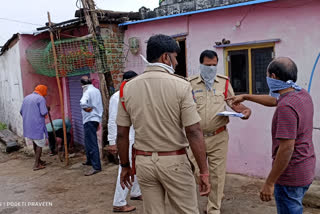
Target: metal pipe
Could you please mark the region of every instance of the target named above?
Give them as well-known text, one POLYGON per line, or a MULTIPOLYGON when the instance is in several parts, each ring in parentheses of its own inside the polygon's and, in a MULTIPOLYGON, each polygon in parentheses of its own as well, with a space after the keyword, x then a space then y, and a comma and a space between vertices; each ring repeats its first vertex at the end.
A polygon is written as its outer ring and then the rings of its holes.
POLYGON ((320 52, 317 58, 313 67, 313 68, 310 79, 308 89, 308 91, 310 94, 312 82, 315 70, 317 65, 320 58, 320 52))

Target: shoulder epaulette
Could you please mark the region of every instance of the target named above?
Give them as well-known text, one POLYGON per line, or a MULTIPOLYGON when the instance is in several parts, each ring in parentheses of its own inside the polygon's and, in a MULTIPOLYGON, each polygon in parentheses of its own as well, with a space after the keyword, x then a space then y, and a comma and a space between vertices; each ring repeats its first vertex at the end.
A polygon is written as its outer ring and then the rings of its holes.
POLYGON ((182 76, 175 74, 167 73, 169 74, 184 80, 187 81, 188 81, 188 79, 182 76))
POLYGON ((138 75, 129 79, 126 79, 126 82, 128 82, 132 80, 137 77, 138 77, 138 75))
POLYGON ((229 77, 224 75, 218 74, 217 73, 217 77, 219 77, 225 79, 229 79, 229 77))
POLYGON ((188 81, 191 81, 196 79, 200 76, 198 75, 193 75, 195 76, 188 77, 188 81))

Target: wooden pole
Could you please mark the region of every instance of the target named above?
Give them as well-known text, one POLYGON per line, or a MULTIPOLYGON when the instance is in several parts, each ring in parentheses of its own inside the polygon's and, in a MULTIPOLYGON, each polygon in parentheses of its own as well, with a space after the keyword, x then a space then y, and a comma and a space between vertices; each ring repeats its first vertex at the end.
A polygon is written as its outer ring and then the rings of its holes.
MULTIPOLYGON (((66 128, 64 110, 64 105, 62 93, 60 81, 59 76, 58 69, 57 64, 58 66, 57 57, 54 41, 52 30, 50 30, 50 37, 52 45, 52 48, 54 60, 54 64, 56 73, 56 77, 58 88, 60 100, 61 109, 61 113, 63 124, 63 135, 64 139, 65 153, 66 165, 68 165, 69 164, 68 153, 67 141, 66 128)), ((48 16, 49 26, 51 29, 52 24, 51 21, 50 14, 48 11, 48 16)))
POLYGON ((114 88, 111 72, 107 70, 104 60, 105 60, 103 53, 105 56, 105 51, 99 48, 104 45, 104 41, 102 39, 101 35, 101 31, 99 21, 95 9, 94 0, 81 0, 83 5, 83 9, 89 33, 93 35, 93 38, 97 38, 98 44, 95 50, 97 57, 97 61, 101 66, 98 75, 99 75, 100 89, 102 96, 102 98, 104 109, 102 124, 102 140, 106 139, 107 135, 107 123, 109 104, 109 100, 115 89, 114 88))
MULTIPOLYGON (((114 85, 110 71, 108 71, 105 65, 103 54, 106 52, 99 47, 103 46, 103 41, 101 35, 101 30, 98 18, 95 9, 94 1, 92 0, 82 0, 83 8, 86 21, 88 27, 89 33, 93 35, 93 37, 97 39, 98 43, 96 50, 96 54, 98 55, 97 59, 99 64, 101 65, 101 69, 99 72, 99 77, 101 81, 102 85, 100 85, 100 87, 103 97, 104 98, 108 99, 114 92, 114 85), (108 94, 104 91, 102 87, 107 87, 108 94)), ((105 104, 109 103, 107 101, 105 102, 104 100, 104 104, 105 104)))
MULTIPOLYGON (((88 0, 89 4, 89 8, 91 12, 91 16, 93 21, 94 27, 94 31, 95 29, 97 39, 99 44, 98 48, 99 48, 99 54, 102 62, 104 59, 101 53, 105 54, 105 50, 101 51, 101 49, 100 47, 103 46, 104 42, 101 36, 101 30, 97 14, 95 7, 94 0, 88 0)), ((112 77, 111 72, 106 69, 105 63, 102 63, 102 72, 106 73, 105 74, 103 77, 104 82, 105 82, 108 89, 109 94, 110 98, 113 94, 115 89, 114 90, 114 85, 112 77)))

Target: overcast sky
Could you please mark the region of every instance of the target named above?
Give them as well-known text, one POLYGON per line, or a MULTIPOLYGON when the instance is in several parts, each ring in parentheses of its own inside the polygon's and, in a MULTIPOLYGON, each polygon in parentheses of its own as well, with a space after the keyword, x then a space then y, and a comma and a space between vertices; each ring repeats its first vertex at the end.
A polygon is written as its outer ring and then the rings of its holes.
MULTIPOLYGON (((4 44, 14 33, 21 32, 33 32, 38 27, 43 26, 47 21, 47 11, 51 12, 51 18, 52 22, 60 22, 75 18, 74 14, 77 9, 77 0, 0 0, 0 46, 4 44), (26 23, 13 22, 5 19, 15 20, 26 23)), ((99 9, 122 11, 138 11, 139 8, 143 6, 152 9, 159 6, 159 0, 94 0, 99 9)))

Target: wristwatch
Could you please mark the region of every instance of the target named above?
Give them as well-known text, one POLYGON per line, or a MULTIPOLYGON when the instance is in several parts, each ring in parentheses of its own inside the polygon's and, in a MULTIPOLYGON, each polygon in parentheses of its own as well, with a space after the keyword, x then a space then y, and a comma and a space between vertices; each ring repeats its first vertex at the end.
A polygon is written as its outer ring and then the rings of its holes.
POLYGON ((124 164, 120 164, 120 165, 122 168, 126 168, 130 167, 130 162, 128 162, 124 164))

